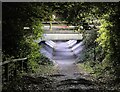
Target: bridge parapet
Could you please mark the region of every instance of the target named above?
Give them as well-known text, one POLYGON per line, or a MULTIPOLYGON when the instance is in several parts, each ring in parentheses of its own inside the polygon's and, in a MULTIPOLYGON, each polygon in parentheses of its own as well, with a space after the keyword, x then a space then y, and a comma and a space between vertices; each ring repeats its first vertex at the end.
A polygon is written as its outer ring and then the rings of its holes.
POLYGON ((81 34, 43 34, 43 37, 38 39, 38 40, 35 41, 38 43, 40 43, 42 41, 55 40, 82 40, 83 39, 83 35, 81 34))
POLYGON ((82 34, 44 34, 43 38, 41 39, 45 41, 46 40, 82 40, 83 38, 82 34))

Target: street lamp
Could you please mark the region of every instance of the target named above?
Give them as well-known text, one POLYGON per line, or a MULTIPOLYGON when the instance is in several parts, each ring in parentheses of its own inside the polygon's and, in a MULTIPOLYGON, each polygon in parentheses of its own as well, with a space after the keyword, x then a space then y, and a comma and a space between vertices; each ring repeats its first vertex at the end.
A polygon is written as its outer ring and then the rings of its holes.
POLYGON ((54 21, 56 17, 55 15, 52 15, 50 19, 50 31, 52 31, 52 21, 54 21))

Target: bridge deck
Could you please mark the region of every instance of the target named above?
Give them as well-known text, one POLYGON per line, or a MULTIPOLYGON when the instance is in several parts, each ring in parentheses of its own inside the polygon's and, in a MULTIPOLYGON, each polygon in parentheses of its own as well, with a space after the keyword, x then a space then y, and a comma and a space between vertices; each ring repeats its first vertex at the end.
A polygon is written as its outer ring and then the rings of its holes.
POLYGON ((44 33, 47 34, 79 34, 79 32, 74 30, 51 30, 53 31, 44 30, 44 33))
POLYGON ((43 37, 36 41, 38 42, 38 43, 42 41, 53 40, 82 40, 83 38, 82 34, 76 31, 75 30, 75 26, 69 26, 63 25, 61 26, 52 26, 52 30, 49 29, 49 26, 44 26, 43 28, 44 32, 43 37))

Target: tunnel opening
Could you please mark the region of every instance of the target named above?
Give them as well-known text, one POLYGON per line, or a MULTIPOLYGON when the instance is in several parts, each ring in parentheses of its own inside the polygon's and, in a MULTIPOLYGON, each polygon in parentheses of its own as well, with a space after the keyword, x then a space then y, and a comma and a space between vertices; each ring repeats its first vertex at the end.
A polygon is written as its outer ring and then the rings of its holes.
POLYGON ((42 41, 38 44, 41 46, 40 53, 47 57, 48 58, 52 61, 53 61, 54 64, 68 64, 75 63, 81 52, 83 48, 83 42, 80 40, 45 40, 47 41, 42 41))

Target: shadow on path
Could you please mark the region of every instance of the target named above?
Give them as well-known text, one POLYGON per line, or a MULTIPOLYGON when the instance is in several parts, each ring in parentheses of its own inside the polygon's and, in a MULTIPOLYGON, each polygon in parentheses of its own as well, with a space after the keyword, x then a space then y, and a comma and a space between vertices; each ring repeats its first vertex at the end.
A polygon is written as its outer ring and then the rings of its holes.
POLYGON ((107 88, 103 88, 102 85, 100 86, 95 82, 97 81, 90 80, 85 77, 84 78, 82 73, 76 74, 80 76, 79 77, 74 76, 70 77, 70 76, 64 74, 56 73, 57 74, 47 75, 41 76, 43 75, 36 76, 35 74, 31 76, 32 75, 26 75, 25 77, 25 75, 20 78, 14 79, 13 81, 6 85, 6 86, 2 92, 47 92, 45 91, 50 92, 119 92, 116 90, 112 90, 107 88))

